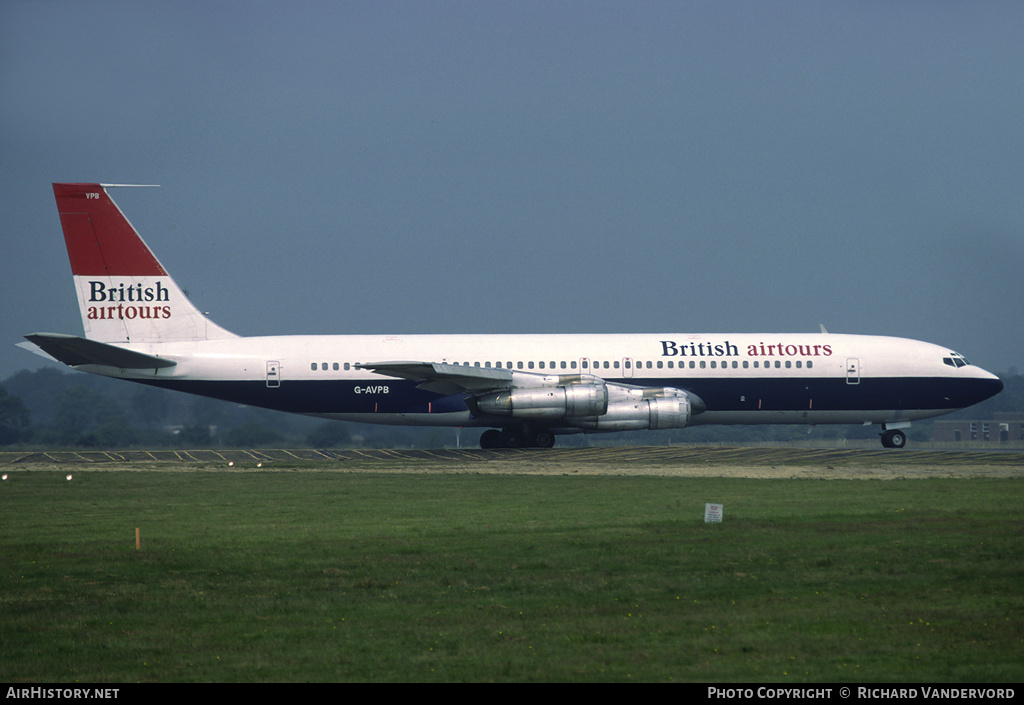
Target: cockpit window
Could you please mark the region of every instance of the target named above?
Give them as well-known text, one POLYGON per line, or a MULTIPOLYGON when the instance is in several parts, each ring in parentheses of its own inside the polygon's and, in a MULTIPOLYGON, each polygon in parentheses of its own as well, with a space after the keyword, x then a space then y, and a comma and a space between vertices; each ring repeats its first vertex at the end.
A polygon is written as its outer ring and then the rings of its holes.
POLYGON ((971 364, 963 356, 955 352, 951 352, 949 357, 943 357, 943 363, 952 367, 959 368, 971 364))

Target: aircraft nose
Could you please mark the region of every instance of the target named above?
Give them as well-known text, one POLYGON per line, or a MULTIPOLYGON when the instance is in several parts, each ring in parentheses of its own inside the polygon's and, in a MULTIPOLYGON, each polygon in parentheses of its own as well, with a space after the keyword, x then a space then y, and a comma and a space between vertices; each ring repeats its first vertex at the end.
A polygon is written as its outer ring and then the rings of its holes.
POLYGON ((976 403, 993 397, 1004 389, 1004 383, 995 375, 983 370, 985 376, 976 380, 975 388, 978 398, 976 403))
POLYGON ((1000 392, 1004 389, 1004 383, 998 377, 993 380, 990 396, 994 396, 1000 392))

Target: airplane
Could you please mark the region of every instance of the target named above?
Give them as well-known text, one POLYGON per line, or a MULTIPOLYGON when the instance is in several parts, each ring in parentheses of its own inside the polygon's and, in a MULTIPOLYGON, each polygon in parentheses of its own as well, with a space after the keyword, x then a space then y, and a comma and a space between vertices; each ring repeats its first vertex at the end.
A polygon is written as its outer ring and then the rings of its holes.
POLYGON ((241 337, 214 323, 192 303, 148 247, 107 192, 118 184, 54 183, 54 191, 86 335, 32 333, 21 346, 82 371, 242 404, 323 418, 383 424, 483 428, 481 448, 553 447, 557 435, 680 428, 708 424, 879 424, 883 447, 903 448, 911 422, 952 412, 985 400, 1003 390, 1002 381, 946 347, 904 338, 819 332, 802 334, 312 335, 241 337))

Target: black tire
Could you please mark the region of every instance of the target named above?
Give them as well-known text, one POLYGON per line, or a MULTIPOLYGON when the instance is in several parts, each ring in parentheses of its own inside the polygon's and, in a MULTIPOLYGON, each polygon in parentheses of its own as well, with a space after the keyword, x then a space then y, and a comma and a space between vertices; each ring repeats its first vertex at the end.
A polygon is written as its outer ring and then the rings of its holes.
POLYGON ((532 445, 539 448, 552 448, 555 444, 555 435, 549 431, 543 430, 534 434, 532 445))
POLYGON ((508 448, 520 448, 523 444, 523 433, 517 429, 507 428, 501 431, 501 447, 508 448))
POLYGON ((502 437, 500 432, 495 429, 491 429, 482 433, 480 439, 480 447, 483 449, 492 449, 502 447, 502 437))
POLYGON ((901 430, 887 430, 882 435, 882 446, 888 448, 902 448, 906 445, 907 437, 905 433, 901 430))

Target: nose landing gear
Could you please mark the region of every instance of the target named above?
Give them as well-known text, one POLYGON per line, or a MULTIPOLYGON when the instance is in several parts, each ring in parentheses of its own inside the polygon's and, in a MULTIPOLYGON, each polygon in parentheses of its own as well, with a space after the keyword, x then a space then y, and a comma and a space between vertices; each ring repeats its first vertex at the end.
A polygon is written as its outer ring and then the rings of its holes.
POLYGON ((905 446, 907 439, 906 433, 901 429, 888 429, 882 431, 881 438, 882 446, 888 448, 902 448, 905 446))

